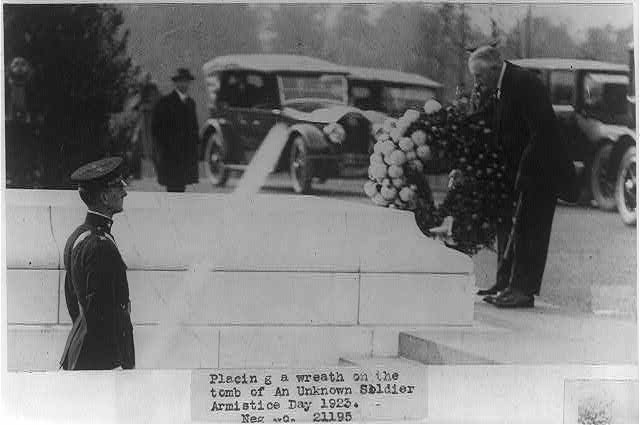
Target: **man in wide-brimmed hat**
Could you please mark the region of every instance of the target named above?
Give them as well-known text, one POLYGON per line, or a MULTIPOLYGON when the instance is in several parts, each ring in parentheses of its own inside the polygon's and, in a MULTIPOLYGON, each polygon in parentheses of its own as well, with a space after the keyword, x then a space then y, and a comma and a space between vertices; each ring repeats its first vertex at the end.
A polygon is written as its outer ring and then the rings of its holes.
POLYGON ((171 78, 175 86, 173 91, 159 100, 154 110, 152 121, 152 132, 156 149, 157 159, 156 168, 158 179, 158 183, 166 187, 168 192, 185 192, 185 185, 198 183, 198 150, 199 138, 195 102, 188 95, 189 87, 194 77, 187 68, 178 68, 176 74, 171 78))

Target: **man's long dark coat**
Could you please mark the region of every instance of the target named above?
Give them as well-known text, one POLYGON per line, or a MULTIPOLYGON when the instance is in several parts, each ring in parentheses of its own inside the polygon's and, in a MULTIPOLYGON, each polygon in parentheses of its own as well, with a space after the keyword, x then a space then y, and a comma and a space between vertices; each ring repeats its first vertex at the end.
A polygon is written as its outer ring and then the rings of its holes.
MULTIPOLYGON (((539 294, 546 260, 551 229, 557 197, 573 202, 577 196, 577 180, 572 162, 569 157, 566 143, 554 113, 547 90, 540 80, 532 73, 507 62, 501 88, 496 119, 497 137, 506 150, 507 172, 513 183, 520 177, 522 196, 522 206, 514 240, 514 254, 506 261, 498 262, 498 285, 515 287, 528 295, 539 294)), ((511 223, 503 223, 498 230, 498 253, 503 254, 510 231, 511 223)))
POLYGON ((161 98, 155 107, 152 120, 152 131, 157 153, 157 164, 158 183, 165 186, 174 187, 184 186, 198 182, 198 154, 199 136, 195 102, 189 97, 183 102, 176 91, 172 93, 161 98))

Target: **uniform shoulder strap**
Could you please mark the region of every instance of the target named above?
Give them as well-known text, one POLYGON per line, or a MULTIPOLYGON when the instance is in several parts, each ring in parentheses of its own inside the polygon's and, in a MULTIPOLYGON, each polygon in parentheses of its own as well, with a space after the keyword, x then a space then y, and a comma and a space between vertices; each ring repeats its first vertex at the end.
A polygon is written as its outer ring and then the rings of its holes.
POLYGON ((88 226, 83 224, 76 229, 69 238, 66 243, 64 253, 64 265, 66 270, 68 270, 70 266, 71 255, 73 251, 82 241, 88 237, 93 233, 92 229, 88 226))

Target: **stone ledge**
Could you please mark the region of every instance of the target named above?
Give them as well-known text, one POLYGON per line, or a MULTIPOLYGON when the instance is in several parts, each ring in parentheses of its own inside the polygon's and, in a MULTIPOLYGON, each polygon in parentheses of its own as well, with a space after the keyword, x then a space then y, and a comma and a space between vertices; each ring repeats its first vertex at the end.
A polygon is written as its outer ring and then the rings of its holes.
MULTIPOLYGON (((147 324, 230 325, 270 324, 275 325, 353 325, 357 323, 358 288, 358 275, 341 273, 262 272, 195 272, 139 271, 128 271, 133 322, 137 324, 147 324)), ((64 297, 64 288, 61 286, 60 301, 61 323, 70 323, 64 297)), ((64 282, 64 271, 61 278, 64 282)))
POLYGON ((424 324, 437 325, 470 325, 473 319, 473 307, 474 287, 468 275, 411 274, 363 273, 361 277, 359 324, 379 324, 412 325, 424 324))
MULTIPOLYGON (((411 213, 310 197, 286 197, 260 196, 245 199, 228 195, 174 194, 134 192, 128 195, 126 212, 115 217, 113 231, 129 269, 156 270, 173 270, 186 269, 198 264, 217 270, 238 270, 273 271, 284 270, 307 271, 429 273, 452 273, 471 274, 474 266, 468 257, 424 236, 418 229, 411 213)), ((9 236, 26 232, 35 245, 29 244, 19 237, 8 237, 8 252, 17 252, 8 262, 9 268, 24 267, 30 263, 50 268, 61 267, 59 258, 67 238, 82 220, 86 212, 72 191, 27 191, 11 190, 7 192, 9 236), (45 250, 38 256, 28 252, 33 245, 45 250), (54 241, 42 243, 42 233, 54 241), (38 195, 43 198, 38 205, 38 195)))
MULTIPOLYGON (((162 328, 154 326, 135 326, 134 337, 136 352, 136 368, 141 369, 180 369, 215 368, 219 366, 218 355, 219 329, 210 327, 182 327, 178 326, 162 328)), ((7 333, 7 368, 11 371, 49 371, 58 370, 61 357, 71 326, 41 326, 9 325, 7 333)))
MULTIPOLYGON (((308 367, 320 365, 337 365, 340 357, 397 356, 399 335, 408 328, 372 326, 193 326, 171 325, 135 325, 134 330, 134 339, 136 346, 136 361, 138 369, 175 369, 249 367, 308 367)), ((8 371, 37 371, 56 370, 71 326, 67 325, 41 326, 33 325, 9 325, 7 335, 7 357, 8 371)), ((413 332, 442 331, 443 327, 414 327, 413 332)))
POLYGON ((6 268, 31 269, 58 269, 60 265, 60 257, 57 242, 53 237, 50 216, 50 208, 46 205, 38 206, 9 206, 5 207, 6 215, 6 268))
POLYGON ((59 291, 60 283, 59 270, 17 269, 10 269, 6 271, 7 323, 12 324, 55 324, 59 322, 58 311, 59 291))

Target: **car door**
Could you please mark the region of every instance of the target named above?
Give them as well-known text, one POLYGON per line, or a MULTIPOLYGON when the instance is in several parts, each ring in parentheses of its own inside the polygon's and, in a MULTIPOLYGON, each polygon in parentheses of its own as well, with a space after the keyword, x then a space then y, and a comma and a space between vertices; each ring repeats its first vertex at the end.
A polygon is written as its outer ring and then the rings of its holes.
POLYGON ((267 134, 276 123, 280 116, 279 94, 275 75, 263 73, 252 73, 247 74, 246 78, 248 101, 250 105, 250 110, 247 116, 247 123, 250 141, 248 141, 251 151, 256 151, 265 138, 267 134))
POLYGON ((586 145, 581 134, 576 121, 576 109, 577 89, 576 91, 578 75, 575 70, 551 70, 549 73, 549 92, 554 111, 558 119, 563 132, 567 140, 569 154, 572 160, 583 160, 585 153, 586 145))
POLYGON ((231 72, 227 72, 223 81, 226 116, 228 123, 232 130, 234 137, 232 149, 234 152, 234 158, 241 164, 246 163, 246 152, 252 150, 253 146, 251 136, 250 117, 251 109, 249 103, 245 72, 235 71, 231 72))

